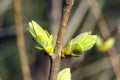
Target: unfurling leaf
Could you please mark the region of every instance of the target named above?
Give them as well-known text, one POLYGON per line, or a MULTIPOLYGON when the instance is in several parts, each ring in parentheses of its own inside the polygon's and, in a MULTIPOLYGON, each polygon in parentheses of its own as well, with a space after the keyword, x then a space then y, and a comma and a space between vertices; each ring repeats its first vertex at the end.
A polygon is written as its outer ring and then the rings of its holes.
POLYGON ((87 32, 80 34, 76 37, 73 39, 69 41, 68 42, 65 48, 63 48, 62 52, 62 56, 63 58, 69 56, 67 57, 72 56, 80 56, 83 52, 88 50, 92 48, 94 45, 96 41, 97 37, 96 35, 91 35, 91 32, 87 32))
POLYGON ((113 47, 115 43, 115 39, 112 37, 111 37, 108 39, 104 41, 103 41, 99 36, 96 42, 96 47, 97 47, 99 51, 103 52, 107 51, 113 47))
POLYGON ((70 68, 65 68, 65 69, 59 72, 58 75, 57 80, 71 80, 71 75, 70 68))
POLYGON ((29 26, 28 31, 32 37, 38 44, 39 45, 35 47, 38 49, 43 50, 47 52, 50 56, 52 56, 54 51, 53 44, 53 35, 51 35, 38 24, 34 21, 30 22, 29 21, 29 26))

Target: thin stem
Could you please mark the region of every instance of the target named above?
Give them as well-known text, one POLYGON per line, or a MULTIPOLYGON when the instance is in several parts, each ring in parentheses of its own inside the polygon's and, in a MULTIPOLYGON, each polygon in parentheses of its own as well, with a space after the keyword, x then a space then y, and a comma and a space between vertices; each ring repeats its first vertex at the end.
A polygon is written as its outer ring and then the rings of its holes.
MULTIPOLYGON (((94 29, 96 24, 96 19, 95 19, 93 14, 91 9, 88 14, 84 23, 80 32, 91 31, 93 32, 94 29)), ((105 0, 104 0, 100 2, 102 2, 101 6, 100 4, 100 9, 102 10, 104 6, 105 2, 105 0)), ((88 4, 87 2, 86 4, 88 4)), ((90 6, 89 5, 89 7, 90 7, 90 6)))
POLYGON ((101 33, 103 37, 104 38, 108 37, 110 34, 108 27, 107 29, 107 24, 104 18, 100 9, 100 8, 95 0, 87 0, 89 5, 90 5, 91 9, 91 11, 92 11, 95 18, 99 26, 101 33))
POLYGON ((31 77, 29 66, 26 53, 25 44, 23 32, 22 23, 21 7, 21 0, 14 0, 14 5, 15 19, 16 32, 17 40, 19 55, 21 64, 23 76, 24 80, 32 80, 31 77))
POLYGON ((63 9, 61 21, 59 30, 58 35, 57 42, 56 40, 55 52, 53 56, 52 57, 52 62, 51 69, 50 80, 57 80, 57 76, 59 71, 61 60, 61 54, 62 46, 65 34, 66 29, 68 22, 69 14, 74 1, 72 0, 65 0, 65 3, 63 9))

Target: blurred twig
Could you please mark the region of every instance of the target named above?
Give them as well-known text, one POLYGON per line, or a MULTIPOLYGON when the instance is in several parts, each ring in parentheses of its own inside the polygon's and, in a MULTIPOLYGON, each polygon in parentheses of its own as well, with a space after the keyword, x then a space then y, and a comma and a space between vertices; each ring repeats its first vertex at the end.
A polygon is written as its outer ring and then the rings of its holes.
POLYGON ((68 27, 66 31, 65 40, 65 45, 67 42, 73 35, 81 23, 87 11, 89 6, 86 4, 86 0, 81 0, 81 1, 77 8, 75 12, 71 18, 68 24, 68 27))
POLYGON ((62 45, 64 40, 66 28, 68 23, 69 14, 74 1, 72 0, 64 0, 65 3, 64 4, 62 15, 61 20, 60 26, 58 34, 57 42, 56 43, 54 55, 52 57, 52 62, 51 69, 50 80, 57 80, 57 76, 59 71, 61 60, 61 55, 62 45))
MULTIPOLYGON (((110 34, 107 23, 106 22, 99 7, 96 1, 94 0, 87 0, 89 4, 94 15, 94 17, 95 17, 100 29, 102 35, 105 40, 110 34)), ((117 80, 120 80, 120 71, 119 60, 116 49, 114 47, 108 51, 109 57, 110 60, 114 70, 116 77, 117 80)))
POLYGON ((29 66, 29 64, 27 58, 25 44, 23 31, 22 22, 21 7, 21 0, 14 0, 14 5, 15 19, 16 32, 17 36, 16 34, 17 38, 17 40, 19 55, 21 64, 23 76, 24 80, 32 80, 31 77, 29 66))
MULTIPOLYGON (((112 80, 113 75, 114 77, 112 70, 113 69, 107 69, 105 70, 100 72, 96 74, 89 77, 90 80, 112 80)), ((81 79, 80 77, 80 80, 83 80, 84 78, 81 79)))
MULTIPOLYGON (((79 76, 80 78, 87 77, 94 75, 101 72, 102 71, 106 70, 107 68, 107 70, 112 68, 111 63, 110 65, 109 58, 108 57, 104 58, 92 63, 78 69, 77 67, 77 72, 79 69, 80 73, 78 74, 82 76, 79 76)), ((73 72, 73 75, 76 70, 71 71, 73 72)))
POLYGON ((96 21, 94 17, 93 16, 92 12, 90 10, 85 21, 80 32, 93 31, 93 30, 95 27, 96 21))
POLYGON ((95 0, 87 0, 89 5, 90 5, 91 9, 91 11, 92 11, 95 18, 99 26, 101 33, 103 37, 104 38, 108 37, 110 34, 108 27, 107 29, 107 24, 103 16, 100 8, 95 0))
POLYGON ((103 72, 102 72, 98 80, 111 80, 113 76, 112 77, 113 73, 112 74, 111 70, 107 69, 103 72))
MULTIPOLYGON (((80 32, 93 31, 95 27, 96 21, 93 14, 91 10, 90 10, 84 23, 80 32)), ((102 0, 102 4, 100 6, 101 10, 102 9, 105 3, 105 0, 102 0)))
MULTIPOLYGON (((9 26, 2 28, 0 31, 0 38, 8 36, 15 36, 16 34, 15 30, 14 29, 15 26, 9 26)), ((29 23, 22 24, 23 28, 24 26, 23 30, 24 34, 26 31, 25 27, 26 29, 26 24, 27 24, 29 23)))
POLYGON ((4 13, 4 12, 10 8, 11 8, 12 4, 11 6, 13 0, 2 0, 0 4, 0 15, 4 13))
POLYGON ((50 18, 50 29, 52 33, 54 36, 54 42, 56 42, 57 34, 59 28, 60 22, 61 13, 61 9, 62 1, 60 0, 51 0, 51 8, 49 16, 50 18))
POLYGON ((120 34, 120 30, 118 26, 116 27, 115 27, 113 31, 111 33, 106 39, 106 40, 110 38, 111 37, 115 37, 120 34))

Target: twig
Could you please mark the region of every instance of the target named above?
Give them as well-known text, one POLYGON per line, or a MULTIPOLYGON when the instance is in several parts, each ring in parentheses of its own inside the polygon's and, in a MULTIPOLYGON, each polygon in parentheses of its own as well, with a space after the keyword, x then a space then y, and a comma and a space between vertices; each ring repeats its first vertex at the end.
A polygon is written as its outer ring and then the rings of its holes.
POLYGON ((89 12, 85 21, 82 27, 80 32, 81 32, 92 31, 90 32, 94 31, 95 25, 96 25, 96 21, 92 13, 92 11, 89 11, 89 12))
MULTIPOLYGON (((93 14, 91 10, 90 10, 84 23, 80 32, 91 31, 93 31, 95 27, 96 23, 96 21, 93 14)), ((101 5, 100 6, 101 10, 102 9, 105 3, 105 0, 103 0, 101 5)))
POLYGON ((56 43, 54 56, 53 54, 52 58, 52 62, 51 69, 50 80, 57 80, 57 76, 59 71, 61 60, 61 54, 62 46, 64 38, 67 25, 70 11, 74 1, 72 0, 65 0, 65 3, 64 4, 62 16, 60 26, 58 34, 58 37, 56 43))
POLYGON ((107 24, 105 20, 99 7, 97 3, 98 2, 96 2, 93 0, 87 0, 89 5, 90 5, 91 9, 96 20, 99 26, 101 33, 103 37, 104 38, 105 38, 110 35, 109 29, 107 28, 107 24))
MULTIPOLYGON (((104 18, 98 5, 96 1, 94 0, 88 0, 88 2, 91 7, 93 13, 97 21, 102 35, 105 40, 110 34, 107 24, 104 18), (98 18, 99 16, 99 20, 98 18)), ((120 71, 119 66, 120 68, 119 64, 119 60, 116 49, 114 47, 108 51, 109 57, 110 60, 113 67, 113 69, 115 73, 117 80, 120 80, 120 71)))
MULTIPOLYGON (((72 69, 73 75, 76 70, 81 72, 78 74, 82 76, 79 76, 80 78, 89 77, 96 74, 101 73, 99 72, 103 71, 107 69, 108 70, 112 68, 111 63, 110 65, 109 58, 107 57, 104 58, 92 63, 80 68, 77 68, 73 70, 72 69), (96 67, 97 67, 97 68, 96 69, 96 67)), ((76 76, 77 76, 77 75, 76 74, 76 76)), ((82 79, 81 78, 81 80, 82 80, 82 79)))
POLYGON ((106 70, 103 72, 102 73, 99 77, 99 79, 97 80, 111 80, 113 76, 111 75, 113 75, 112 71, 107 69, 108 70, 106 70))
POLYGON ((25 44, 23 32, 22 23, 21 7, 21 0, 14 0, 14 5, 15 19, 16 32, 17 40, 19 55, 21 64, 23 76, 24 80, 32 80, 31 77, 29 66, 27 58, 25 44))
POLYGON ((119 27, 115 27, 115 28, 111 33, 106 39, 106 40, 110 38, 111 37, 117 37, 115 36, 119 35, 120 29, 119 31, 119 27))

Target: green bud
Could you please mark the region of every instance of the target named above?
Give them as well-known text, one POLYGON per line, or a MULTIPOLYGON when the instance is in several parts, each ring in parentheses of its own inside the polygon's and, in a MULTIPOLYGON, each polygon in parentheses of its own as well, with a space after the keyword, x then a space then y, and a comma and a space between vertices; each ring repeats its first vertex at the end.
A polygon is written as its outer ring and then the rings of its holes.
POLYGON ((101 37, 98 36, 97 40, 96 41, 96 46, 99 47, 103 44, 103 39, 102 41, 101 37))
POLYGON ((72 56, 78 56, 82 54, 82 51, 83 49, 81 45, 77 43, 73 43, 72 47, 71 45, 72 54, 73 52, 72 56))
POLYGON ((40 50, 44 50, 51 56, 52 55, 54 51, 53 44, 53 35, 51 35, 38 24, 34 21, 30 22, 29 21, 29 26, 28 31, 32 37, 38 44, 39 45, 35 47, 40 50))
POLYGON ((71 80, 71 75, 70 68, 65 68, 65 69, 59 72, 58 75, 57 80, 71 80))
POLYGON ((70 48, 64 48, 63 47, 61 56, 62 58, 69 57, 73 54, 72 53, 69 49, 70 48))
POLYGON ((96 42, 96 47, 97 47, 99 51, 103 52, 107 51, 113 47, 115 43, 115 39, 112 37, 111 37, 105 41, 104 41, 99 37, 96 42))
POLYGON ((80 34, 76 37, 68 42, 66 46, 62 51, 62 55, 63 57, 68 56, 80 56, 83 52, 88 50, 92 48, 94 45, 96 41, 97 37, 96 35, 91 35, 91 32, 86 32, 81 34, 80 34))

